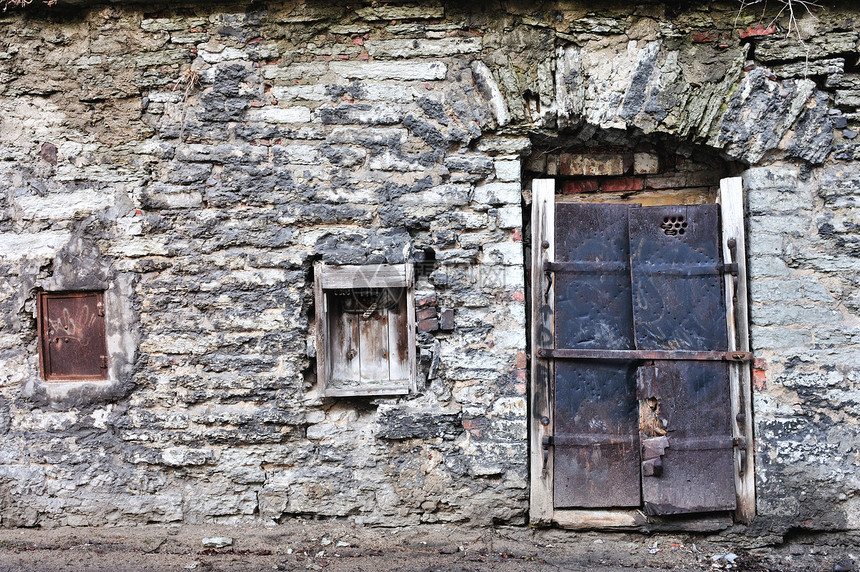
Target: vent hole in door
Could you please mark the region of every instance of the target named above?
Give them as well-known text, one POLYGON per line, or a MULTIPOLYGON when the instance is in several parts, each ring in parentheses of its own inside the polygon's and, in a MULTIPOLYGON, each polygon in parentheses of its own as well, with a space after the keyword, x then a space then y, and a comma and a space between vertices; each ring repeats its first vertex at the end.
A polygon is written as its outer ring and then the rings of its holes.
POLYGON ((684 235, 688 224, 683 215, 675 215, 673 216, 665 216, 660 226, 664 233, 669 236, 684 235))

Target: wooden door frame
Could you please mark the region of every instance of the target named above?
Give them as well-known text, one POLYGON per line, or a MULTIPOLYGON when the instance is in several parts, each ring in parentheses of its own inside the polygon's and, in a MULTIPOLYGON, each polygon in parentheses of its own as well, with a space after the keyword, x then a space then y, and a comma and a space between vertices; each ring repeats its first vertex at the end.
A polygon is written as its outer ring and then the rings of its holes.
MULTIPOLYGON (((532 184, 531 245, 531 303, 529 440, 530 452, 530 523, 535 526, 555 525, 573 529, 648 529, 653 520, 639 510, 601 509, 555 509, 553 505, 553 453, 544 443, 554 433, 553 410, 553 361, 538 356, 538 350, 546 347, 554 338, 553 302, 554 298, 553 283, 543 270, 544 263, 555 261, 554 245, 556 196, 554 179, 535 179, 532 184)), ((734 289, 733 276, 726 273, 726 317, 730 351, 749 351, 747 283, 743 214, 743 193, 741 177, 722 179, 716 200, 721 210, 721 241, 724 261, 738 263, 736 305, 732 293, 734 289), (735 258, 727 245, 730 238, 735 238, 735 258)), ((737 505, 735 520, 748 524, 755 515, 754 454, 751 395, 751 364, 730 362, 729 371, 733 437, 741 443, 734 455, 737 505)), ((676 192, 653 193, 650 204, 678 204, 676 192)), ((714 520, 717 527, 724 519, 703 515, 691 523, 677 526, 708 529, 708 521, 714 520)), ((644 202, 641 196, 630 197, 629 201, 644 202)), ((617 197, 608 196, 605 200, 615 201, 617 197)))

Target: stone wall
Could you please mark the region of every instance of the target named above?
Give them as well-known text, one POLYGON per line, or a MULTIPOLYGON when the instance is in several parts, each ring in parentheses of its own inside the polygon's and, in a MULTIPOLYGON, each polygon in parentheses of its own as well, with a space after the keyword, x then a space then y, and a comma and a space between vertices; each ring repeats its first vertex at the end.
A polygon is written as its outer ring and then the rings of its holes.
MULTIPOLYGON (((328 2, 193 4, 155 8, 128 3, 39 6, 0 15, 0 432, 0 526, 39 526, 193 522, 280 521, 291 516, 346 517, 365 523, 394 526, 422 522, 525 523, 528 509, 525 283, 523 245, 529 196, 523 176, 561 175, 558 164, 590 147, 678 157, 667 177, 686 186, 713 186, 721 175, 745 170, 755 376, 759 535, 795 529, 860 529, 857 375, 857 133, 860 86, 857 12, 849 2, 800 20, 804 43, 767 28, 732 2, 683 8, 659 3, 614 3, 596 11, 587 3, 505 3, 503 9, 453 3, 379 4, 328 2), (431 319, 419 324, 419 392, 404 398, 322 398, 315 380, 312 265, 317 260, 338 264, 416 262, 418 304, 453 311, 453 328, 439 331, 431 319), (45 384, 38 373, 34 294, 39 290, 90 286, 117 294, 108 318, 120 338, 110 358, 121 365, 110 384, 45 384)), ((640 173, 643 187, 658 188, 663 171, 640 173)))

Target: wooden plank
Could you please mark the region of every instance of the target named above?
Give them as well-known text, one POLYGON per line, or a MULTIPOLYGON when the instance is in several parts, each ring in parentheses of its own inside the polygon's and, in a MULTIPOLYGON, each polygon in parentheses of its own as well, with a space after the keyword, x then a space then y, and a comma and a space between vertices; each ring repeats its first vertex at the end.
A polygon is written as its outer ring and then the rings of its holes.
POLYGON ((330 362, 330 387, 342 388, 356 386, 360 383, 359 336, 359 314, 343 311, 343 297, 327 295, 327 302, 331 307, 329 313, 329 336, 330 342, 327 355, 330 362))
POLYGON ((417 361, 416 350, 417 346, 416 331, 416 316, 414 304, 415 297, 414 292, 414 266, 410 263, 404 264, 405 285, 406 315, 407 323, 406 327, 407 331, 407 343, 409 374, 408 392, 417 393, 417 361))
POLYGON ((734 523, 731 516, 731 512, 726 514, 708 515, 691 515, 686 518, 681 518, 677 517, 669 518, 649 517, 649 523, 647 527, 647 532, 693 532, 697 533, 710 532, 717 532, 731 527, 734 523))
POLYGON ((323 271, 323 267, 322 263, 316 263, 314 267, 314 282, 316 345, 317 379, 320 390, 323 395, 328 395, 328 384, 330 368, 327 349, 328 339, 328 314, 326 310, 326 299, 324 294, 322 278, 323 271))
POLYGON ((358 315, 359 329, 359 350, 360 376, 362 384, 380 384, 389 382, 389 352, 388 311, 374 311, 370 316, 358 315))
POLYGON ((400 383, 407 387, 411 387, 411 371, 409 359, 409 345, 407 308, 405 288, 392 289, 397 299, 397 306, 388 310, 388 345, 390 353, 389 358, 389 378, 392 383, 400 383))
POLYGON ((382 264, 366 265, 322 266, 323 270, 321 275, 322 287, 326 289, 357 288, 386 287, 404 287, 407 282, 407 265, 403 264, 394 265, 382 264))
POLYGON ((348 397, 375 396, 382 395, 386 396, 401 395, 405 395, 409 393, 409 389, 403 385, 377 384, 378 385, 360 386, 352 388, 341 389, 335 388, 329 388, 326 393, 326 397, 348 397))
POLYGON ((647 517, 639 510, 586 510, 564 509, 555 511, 553 522, 562 528, 569 530, 601 530, 624 531, 633 530, 645 533, 654 532, 714 532, 727 529, 733 524, 731 516, 724 514, 718 514, 706 516, 700 515, 691 515, 685 518, 681 517, 662 518, 658 517, 647 517))
POLYGON ((624 530, 639 530, 648 525, 648 520, 642 512, 637 510, 583 510, 566 509, 554 511, 553 522, 563 528, 571 530, 606 529, 624 530))
POLYGON ((717 190, 706 187, 697 188, 673 189, 621 192, 615 193, 583 193, 557 196, 557 203, 591 203, 596 202, 619 203, 640 203, 644 206, 685 205, 715 203, 717 195, 717 190))
POLYGON ((553 346, 553 309, 551 303, 554 294, 542 270, 544 261, 554 261, 554 245, 555 182, 551 179, 535 179, 532 185, 531 248, 531 281, 530 304, 531 319, 530 426, 530 520, 533 525, 551 525, 553 514, 553 490, 552 486, 553 464, 552 456, 543 446, 543 437, 553 435, 551 382, 552 370, 552 361, 537 357, 537 348, 553 346))
MULTIPOLYGON (((731 256, 728 240, 734 238, 736 246, 735 250, 738 266, 736 302, 733 298, 733 276, 725 275, 725 286, 727 313, 728 341, 730 350, 749 351, 746 256, 745 252, 744 213, 742 180, 739 176, 721 180, 719 199, 721 214, 723 259, 728 261, 731 256)), ((741 459, 741 451, 734 453, 735 468, 734 475, 737 500, 736 519, 749 524, 755 515, 754 446, 750 368, 750 364, 741 363, 729 365, 733 436, 744 437, 746 442, 745 461, 741 459)))

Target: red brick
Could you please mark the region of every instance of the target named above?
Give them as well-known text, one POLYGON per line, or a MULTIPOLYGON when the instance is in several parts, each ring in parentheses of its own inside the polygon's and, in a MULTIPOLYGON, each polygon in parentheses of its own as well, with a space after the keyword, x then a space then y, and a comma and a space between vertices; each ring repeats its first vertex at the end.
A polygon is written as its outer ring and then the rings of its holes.
POLYGON ((427 307, 429 308, 424 308, 417 311, 417 320, 424 320, 432 318, 436 318, 437 312, 435 307, 427 307))
POLYGON ((740 30, 740 37, 743 38, 765 36, 773 34, 776 30, 775 25, 765 27, 760 24, 754 27, 750 26, 745 30, 740 30))
POLYGON ((435 307, 437 304, 437 299, 435 295, 431 295, 421 299, 417 299, 415 303, 416 309, 426 308, 431 306, 435 307))
POLYGON ((563 194, 574 194, 597 191, 599 187, 599 183, 597 179, 585 179, 583 180, 566 181, 563 185, 563 194))
POLYGON ((615 178, 602 181, 600 186, 602 191, 607 192, 617 192, 642 190, 644 187, 644 179, 637 177, 625 177, 623 178, 615 178))
POLYGON ((510 299, 514 301, 521 302, 525 300, 524 293, 521 291, 515 291, 510 294, 510 299))
POLYGON ((422 320, 418 322, 418 329, 426 332, 437 331, 439 327, 438 321, 435 317, 430 319, 422 320))
POLYGON ((753 385, 756 391, 764 391, 766 388, 766 380, 767 378, 766 371, 762 369, 753 369, 753 385))
POLYGON ((707 43, 712 42, 718 39, 718 35, 714 32, 694 32, 692 35, 692 42, 697 43, 707 43))
POLYGON ((463 426, 473 437, 481 437, 483 428, 485 427, 487 423, 485 418, 466 418, 461 421, 463 426))
POLYGON ((516 353, 516 357, 515 364, 518 369, 526 369, 527 365, 527 357, 525 353, 521 351, 516 353))

